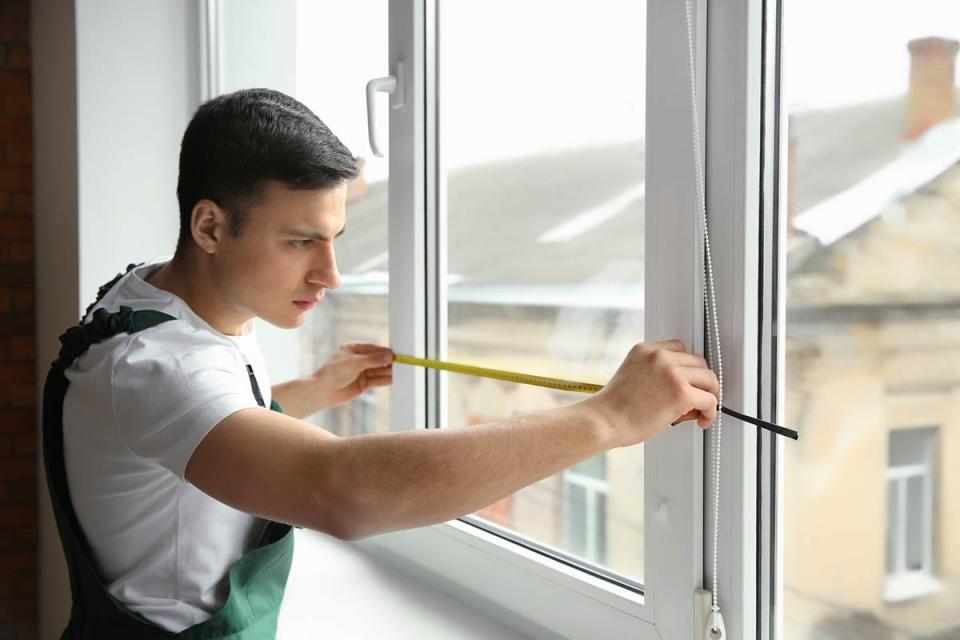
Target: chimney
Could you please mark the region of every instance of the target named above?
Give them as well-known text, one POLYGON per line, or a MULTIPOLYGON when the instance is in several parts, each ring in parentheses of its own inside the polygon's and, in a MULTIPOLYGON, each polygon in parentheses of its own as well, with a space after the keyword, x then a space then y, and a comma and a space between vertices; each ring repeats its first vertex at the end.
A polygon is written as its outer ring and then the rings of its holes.
POLYGON ((908 47, 911 58, 909 85, 907 100, 907 124, 901 136, 905 139, 916 139, 932 127, 956 115, 955 60, 959 44, 956 40, 937 37, 929 37, 910 41, 908 47))

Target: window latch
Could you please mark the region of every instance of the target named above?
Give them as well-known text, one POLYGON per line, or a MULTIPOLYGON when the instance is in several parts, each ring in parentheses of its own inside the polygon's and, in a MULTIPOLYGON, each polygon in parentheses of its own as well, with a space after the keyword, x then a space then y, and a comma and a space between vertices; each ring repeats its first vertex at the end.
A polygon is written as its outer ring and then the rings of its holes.
POLYGON ((391 97, 390 103, 391 109, 399 109, 405 107, 404 76, 404 62, 397 62, 393 75, 372 79, 366 84, 366 103, 369 141, 371 150, 376 157, 384 157, 379 144, 379 139, 376 124, 376 93, 381 92, 388 93, 391 97))

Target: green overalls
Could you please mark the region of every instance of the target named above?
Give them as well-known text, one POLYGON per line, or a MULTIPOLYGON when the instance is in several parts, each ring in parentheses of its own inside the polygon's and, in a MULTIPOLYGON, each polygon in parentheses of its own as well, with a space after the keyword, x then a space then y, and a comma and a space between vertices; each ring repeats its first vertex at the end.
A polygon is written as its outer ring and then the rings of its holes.
MULTIPOLYGON (((142 331, 174 318, 161 312, 121 307, 114 314, 98 308, 90 322, 70 328, 60 339, 62 346, 57 360, 53 362, 44 387, 42 428, 46 474, 57 525, 67 562, 73 601, 70 620, 60 639, 149 640, 175 638, 191 640, 245 640, 275 638, 279 610, 292 561, 294 536, 291 525, 270 521, 256 546, 231 566, 228 573, 229 595, 224 605, 212 618, 177 633, 167 631, 127 607, 111 595, 99 578, 89 547, 72 506, 64 463, 63 442, 63 402, 69 383, 63 372, 92 345, 118 334, 142 331)), ((99 289, 96 302, 88 308, 84 317, 123 275, 119 275, 99 289)), ((251 382, 258 404, 264 404, 252 375, 251 382)), ((274 399, 270 409, 283 412, 280 406, 274 399)), ((137 265, 127 266, 127 273, 137 265)))

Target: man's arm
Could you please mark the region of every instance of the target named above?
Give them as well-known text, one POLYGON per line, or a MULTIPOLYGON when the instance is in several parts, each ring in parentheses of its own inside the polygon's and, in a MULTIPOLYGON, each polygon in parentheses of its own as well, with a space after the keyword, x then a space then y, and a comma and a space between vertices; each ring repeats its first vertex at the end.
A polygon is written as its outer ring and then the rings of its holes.
POLYGON ((315 529, 348 541, 392 530, 440 523, 477 510, 532 483, 604 451, 611 441, 608 429, 596 413, 577 405, 514 417, 490 424, 439 430, 420 430, 339 438, 300 420, 258 408, 239 411, 218 424, 198 446, 187 467, 186 476, 191 483, 221 502, 256 515, 315 529))
POLYGON ((611 448, 632 445, 650 438, 679 417, 698 417, 701 427, 709 426, 716 417, 716 379, 699 356, 686 353, 681 342, 635 346, 614 377, 599 393, 570 406, 517 416, 484 425, 440 430, 435 429, 340 438, 292 417, 258 408, 240 410, 215 426, 195 450, 186 469, 187 480, 219 501, 253 514, 323 531, 339 538, 351 540, 393 530, 433 524, 471 513, 528 485, 611 448))

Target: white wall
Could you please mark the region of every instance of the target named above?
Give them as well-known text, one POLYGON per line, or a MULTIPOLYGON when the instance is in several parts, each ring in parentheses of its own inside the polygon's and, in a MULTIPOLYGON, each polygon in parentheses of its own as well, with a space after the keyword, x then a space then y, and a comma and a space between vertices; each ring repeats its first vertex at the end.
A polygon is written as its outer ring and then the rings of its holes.
MULTIPOLYGON (((175 193, 179 142, 187 122, 199 102, 198 4, 192 0, 33 0, 32 11, 35 171, 35 228, 38 391, 58 348, 57 335, 76 321, 101 284, 134 260, 173 252, 178 223, 175 193)), ((291 638, 302 638, 304 628, 321 637, 462 638, 520 638, 520 634, 366 552, 361 545, 351 545, 301 530, 280 628, 291 638)), ((40 639, 58 638, 69 615, 70 599, 68 581, 45 484, 40 480, 40 639)), ((250 65, 246 79, 256 78, 255 67, 250 65)))

